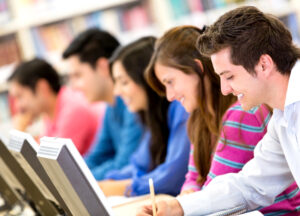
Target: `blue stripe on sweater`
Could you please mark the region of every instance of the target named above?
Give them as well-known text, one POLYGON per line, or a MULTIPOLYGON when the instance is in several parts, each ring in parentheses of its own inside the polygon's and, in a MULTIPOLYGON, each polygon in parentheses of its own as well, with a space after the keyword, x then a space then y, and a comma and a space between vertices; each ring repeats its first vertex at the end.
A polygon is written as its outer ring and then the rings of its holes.
POLYGON ((244 163, 240 163, 228 160, 220 157, 216 155, 214 156, 214 160, 218 162, 227 166, 234 167, 232 168, 242 169, 242 168, 244 165, 244 163))
POLYGON ((269 115, 265 118, 264 122, 265 123, 260 126, 261 127, 252 126, 237 122, 233 121, 225 121, 223 124, 223 126, 227 126, 235 128, 241 128, 239 129, 244 130, 249 132, 253 132, 260 133, 264 131, 265 127, 271 116, 269 115))

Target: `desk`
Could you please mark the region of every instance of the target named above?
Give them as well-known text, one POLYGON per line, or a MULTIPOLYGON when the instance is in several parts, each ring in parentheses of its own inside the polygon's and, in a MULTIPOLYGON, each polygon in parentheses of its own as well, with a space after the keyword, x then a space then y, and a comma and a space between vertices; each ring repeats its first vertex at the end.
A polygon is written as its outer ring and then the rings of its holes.
MULTIPOLYGON (((127 203, 116 206, 113 207, 113 211, 115 216, 135 216, 138 208, 144 205, 148 205, 152 203, 151 202, 150 195, 148 196, 143 196, 141 199, 137 200, 127 203)), ((155 196, 156 203, 158 201, 165 200, 173 198, 174 197, 167 195, 163 194, 159 194, 155 196)))
MULTIPOLYGON (((143 205, 151 204, 150 194, 145 196, 141 196, 140 199, 133 200, 126 203, 115 206, 111 209, 113 209, 114 216, 135 216, 138 208, 143 205)), ((25 207, 24 211, 22 215, 25 216, 33 216, 35 215, 33 211, 28 207, 25 207)), ((156 195, 156 201, 159 201, 172 198, 172 196, 160 194, 158 195, 156 195)), ((0 216, 5 216, 7 212, 6 211, 2 211, 1 213, 0 211, 0 216)))

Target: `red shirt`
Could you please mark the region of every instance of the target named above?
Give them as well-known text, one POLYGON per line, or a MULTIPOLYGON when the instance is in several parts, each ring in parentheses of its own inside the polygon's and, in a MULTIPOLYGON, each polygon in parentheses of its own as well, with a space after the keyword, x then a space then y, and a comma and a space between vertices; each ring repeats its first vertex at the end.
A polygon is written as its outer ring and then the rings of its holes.
POLYGON ((99 118, 96 117, 95 112, 91 108, 85 99, 81 94, 77 93, 66 87, 62 87, 58 94, 54 119, 45 118, 45 136, 65 138, 71 138, 81 155, 84 155, 89 149, 94 139, 95 133, 96 133, 99 121, 99 118))

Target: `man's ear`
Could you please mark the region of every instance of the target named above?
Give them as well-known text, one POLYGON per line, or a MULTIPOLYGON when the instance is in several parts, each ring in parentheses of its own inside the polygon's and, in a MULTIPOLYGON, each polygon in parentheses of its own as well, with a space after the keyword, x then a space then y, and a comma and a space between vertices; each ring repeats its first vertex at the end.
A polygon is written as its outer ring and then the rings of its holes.
POLYGON ((200 67, 202 72, 204 72, 204 70, 202 62, 198 59, 194 59, 194 60, 199 67, 200 67))
POLYGON ((101 73, 106 76, 109 76, 109 62, 107 58, 103 57, 99 58, 96 62, 96 71, 101 73))
POLYGON ((260 75, 266 78, 269 78, 272 74, 274 72, 275 66, 273 59, 267 54, 263 54, 259 59, 259 60, 256 66, 255 65, 255 70, 258 76, 259 75, 260 75))
POLYGON ((36 96, 38 94, 47 95, 52 91, 54 91, 51 88, 51 87, 47 80, 43 79, 41 79, 37 81, 35 88, 35 92, 36 96))

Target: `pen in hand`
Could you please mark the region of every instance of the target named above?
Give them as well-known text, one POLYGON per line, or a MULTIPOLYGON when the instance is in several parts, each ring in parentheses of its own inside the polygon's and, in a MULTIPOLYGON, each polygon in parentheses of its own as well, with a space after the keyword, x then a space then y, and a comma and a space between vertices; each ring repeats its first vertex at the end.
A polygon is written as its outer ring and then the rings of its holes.
POLYGON ((156 211, 155 196, 154 187, 152 178, 150 178, 149 181, 150 194, 152 203, 152 208, 153 216, 157 216, 156 211))

